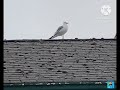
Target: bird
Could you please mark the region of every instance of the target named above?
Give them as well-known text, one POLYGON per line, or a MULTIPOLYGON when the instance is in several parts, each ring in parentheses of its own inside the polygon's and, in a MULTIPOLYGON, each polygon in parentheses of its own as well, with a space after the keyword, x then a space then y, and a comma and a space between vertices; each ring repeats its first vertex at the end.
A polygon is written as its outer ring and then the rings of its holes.
POLYGON ((68 24, 67 26, 68 22, 63 22, 63 25, 59 27, 58 28, 57 30, 52 37, 48 38, 51 39, 52 39, 58 36, 62 36, 62 39, 64 39, 64 35, 68 30, 68 24))

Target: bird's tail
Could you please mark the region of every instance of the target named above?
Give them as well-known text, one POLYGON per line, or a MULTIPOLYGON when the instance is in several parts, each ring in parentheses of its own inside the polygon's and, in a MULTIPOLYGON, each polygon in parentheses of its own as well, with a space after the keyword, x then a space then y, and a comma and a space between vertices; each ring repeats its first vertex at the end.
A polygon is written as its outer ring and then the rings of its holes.
POLYGON ((55 37, 53 36, 48 39, 53 39, 55 37))

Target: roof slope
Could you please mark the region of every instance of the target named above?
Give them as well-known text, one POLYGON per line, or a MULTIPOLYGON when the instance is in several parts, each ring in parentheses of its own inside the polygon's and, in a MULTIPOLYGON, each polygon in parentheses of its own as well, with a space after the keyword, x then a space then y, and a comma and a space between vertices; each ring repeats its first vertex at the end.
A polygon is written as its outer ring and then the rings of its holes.
POLYGON ((74 40, 69 39, 65 40, 5 40, 4 43, 4 83, 18 83, 37 82, 35 83, 42 82, 71 82, 90 81, 100 81, 115 80, 116 82, 116 40, 114 39, 94 39, 96 40, 90 39, 78 39, 74 40))

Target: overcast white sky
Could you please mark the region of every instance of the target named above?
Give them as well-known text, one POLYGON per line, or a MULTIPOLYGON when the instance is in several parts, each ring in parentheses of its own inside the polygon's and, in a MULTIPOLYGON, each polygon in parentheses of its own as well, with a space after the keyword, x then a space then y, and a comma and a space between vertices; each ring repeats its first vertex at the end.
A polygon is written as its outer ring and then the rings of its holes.
MULTIPOLYGON (((98 38, 112 38, 115 36, 116 32, 116 0, 4 0, 4 39, 10 40, 13 39, 47 39, 53 35, 59 26, 61 26, 64 21, 66 21, 69 23, 68 26, 68 31, 65 35, 64 38, 67 39, 72 39, 77 38, 81 39, 98 38), (110 5, 112 12, 109 14, 111 15, 105 16, 103 15, 100 10, 103 5, 110 5)), ((56 39, 60 39, 63 37, 58 37, 56 39)))

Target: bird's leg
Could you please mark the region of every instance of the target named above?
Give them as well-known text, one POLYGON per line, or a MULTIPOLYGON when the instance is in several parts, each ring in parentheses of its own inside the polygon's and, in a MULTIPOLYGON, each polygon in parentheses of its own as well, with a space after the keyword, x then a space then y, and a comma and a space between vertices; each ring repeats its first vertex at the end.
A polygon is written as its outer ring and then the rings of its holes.
POLYGON ((62 35, 62 39, 64 39, 64 35, 62 35))

